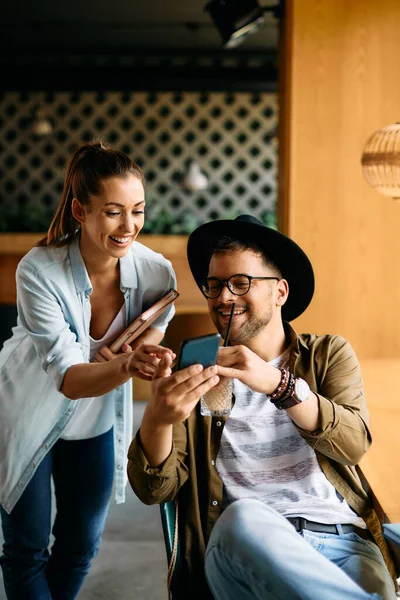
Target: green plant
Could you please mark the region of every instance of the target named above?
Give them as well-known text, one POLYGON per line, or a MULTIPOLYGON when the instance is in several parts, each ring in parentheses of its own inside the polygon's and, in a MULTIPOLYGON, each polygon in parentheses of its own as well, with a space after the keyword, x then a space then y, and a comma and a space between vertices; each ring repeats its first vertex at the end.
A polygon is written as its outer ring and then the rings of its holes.
POLYGON ((47 230, 51 221, 53 214, 53 209, 40 203, 28 203, 22 206, 15 203, 8 202, 0 204, 0 231, 5 232, 42 232, 47 230))
MULTIPOLYGON (((145 224, 142 233, 155 234, 188 235, 195 229, 210 219, 200 217, 188 207, 179 213, 166 208, 151 198, 147 198, 145 224)), ((0 232, 46 232, 54 215, 54 207, 46 206, 44 204, 31 202, 21 206, 17 203, 3 202, 0 206, 0 232)), ((267 226, 277 229, 276 215, 275 211, 264 211, 257 217, 267 226)), ((221 213, 218 218, 225 219, 234 219, 240 214, 247 211, 236 209, 232 211, 221 213)))

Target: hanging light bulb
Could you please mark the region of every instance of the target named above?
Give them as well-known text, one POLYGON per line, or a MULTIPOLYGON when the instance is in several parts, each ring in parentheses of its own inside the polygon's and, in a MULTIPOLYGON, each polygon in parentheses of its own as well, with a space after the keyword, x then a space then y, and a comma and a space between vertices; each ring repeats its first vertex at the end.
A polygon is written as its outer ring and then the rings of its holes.
POLYGON ((208 186, 208 179, 206 175, 202 172, 199 164, 195 161, 191 160, 188 166, 187 171, 181 182, 182 187, 187 191, 197 191, 206 189, 208 186))
POLYGON ((53 132, 53 127, 50 121, 46 116, 45 112, 43 108, 38 105, 34 111, 34 112, 31 130, 32 134, 36 137, 45 137, 53 132))

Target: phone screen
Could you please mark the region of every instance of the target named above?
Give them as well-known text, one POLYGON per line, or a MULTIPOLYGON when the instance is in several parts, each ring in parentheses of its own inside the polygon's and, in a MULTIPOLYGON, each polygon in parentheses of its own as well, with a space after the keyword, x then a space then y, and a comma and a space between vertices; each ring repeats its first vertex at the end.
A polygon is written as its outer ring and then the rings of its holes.
POLYGON ((194 364, 202 364, 205 368, 210 366, 215 365, 221 338, 220 334, 216 333, 189 339, 182 342, 180 352, 178 363, 178 370, 185 368, 194 364))

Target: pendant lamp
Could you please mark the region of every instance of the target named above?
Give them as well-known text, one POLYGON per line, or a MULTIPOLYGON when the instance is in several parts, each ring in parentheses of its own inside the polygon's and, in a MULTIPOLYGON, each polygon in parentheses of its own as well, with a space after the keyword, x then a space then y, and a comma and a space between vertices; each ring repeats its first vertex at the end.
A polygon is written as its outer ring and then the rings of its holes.
POLYGON ((367 182, 380 193, 396 200, 400 200, 400 123, 396 123, 384 127, 378 130, 370 136, 365 145, 362 155, 361 161, 363 174, 367 182))

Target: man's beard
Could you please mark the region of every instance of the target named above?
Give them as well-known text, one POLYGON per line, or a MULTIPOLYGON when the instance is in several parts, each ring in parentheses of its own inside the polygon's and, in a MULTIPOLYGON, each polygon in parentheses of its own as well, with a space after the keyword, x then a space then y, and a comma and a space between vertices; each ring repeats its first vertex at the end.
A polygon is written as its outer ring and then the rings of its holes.
MULTIPOLYGON (((272 315, 270 310, 261 318, 251 313, 250 309, 247 309, 245 322, 237 327, 232 322, 229 338, 229 343, 236 345, 242 344, 244 345, 253 338, 270 323, 272 315)), ((218 313, 215 309, 211 314, 211 317, 214 323, 222 337, 224 339, 227 325, 222 326, 218 320, 218 313)))

